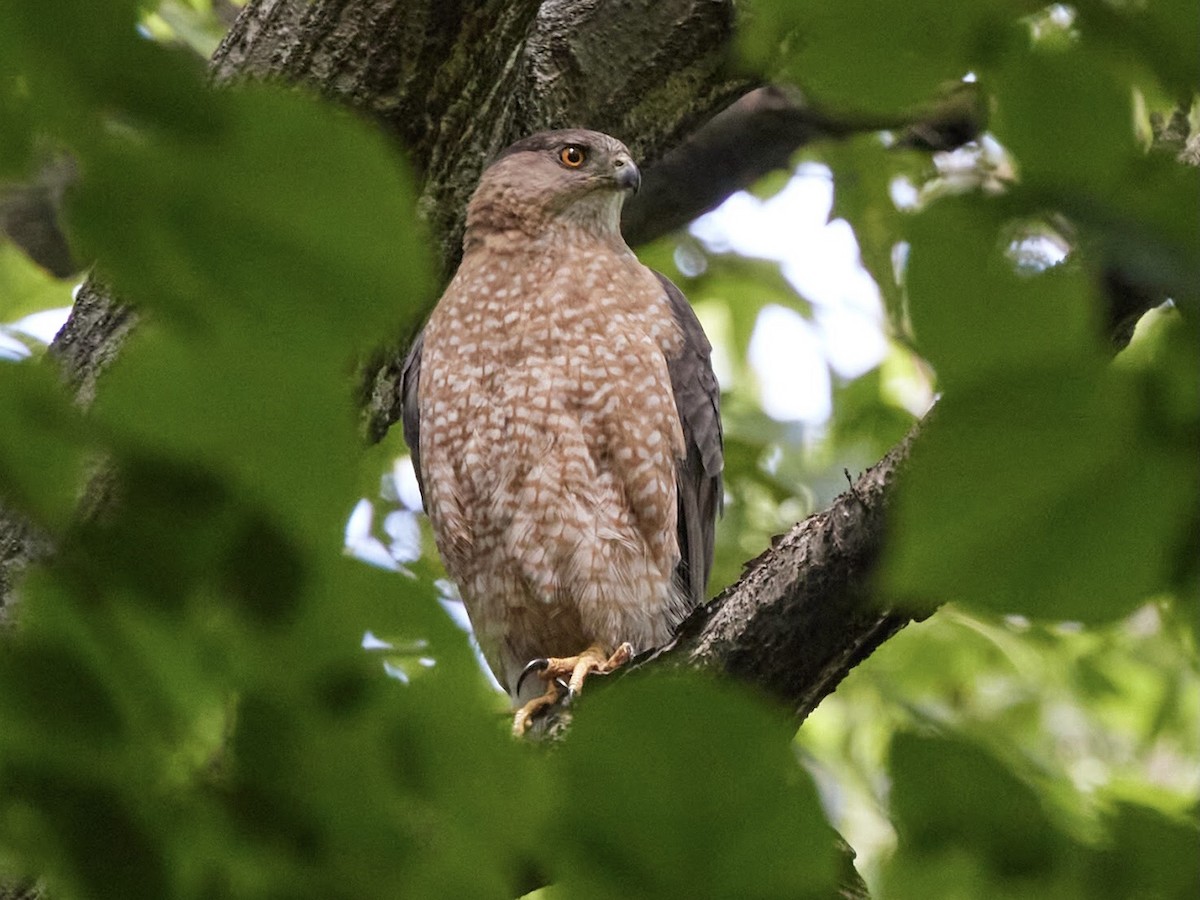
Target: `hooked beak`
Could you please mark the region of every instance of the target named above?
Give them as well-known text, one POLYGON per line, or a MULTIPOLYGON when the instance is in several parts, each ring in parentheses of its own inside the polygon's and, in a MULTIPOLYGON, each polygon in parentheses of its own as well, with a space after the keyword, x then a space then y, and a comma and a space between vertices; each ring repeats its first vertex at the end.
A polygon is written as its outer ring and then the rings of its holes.
POLYGON ((616 185, 621 189, 636 193, 640 187, 641 179, 640 171, 634 162, 624 154, 620 154, 613 160, 613 175, 616 185))

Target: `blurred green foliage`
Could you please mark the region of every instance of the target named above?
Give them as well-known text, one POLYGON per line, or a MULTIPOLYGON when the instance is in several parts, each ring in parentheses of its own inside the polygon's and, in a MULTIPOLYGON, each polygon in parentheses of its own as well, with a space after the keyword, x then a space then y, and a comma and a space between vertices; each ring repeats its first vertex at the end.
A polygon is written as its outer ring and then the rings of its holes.
MULTIPOLYGON (((955 600, 960 606, 896 637, 841 686, 799 733, 838 824, 865 857, 869 878, 882 896, 1187 897, 1200 889, 1196 861, 1200 699, 1195 632, 1200 581, 1200 327, 1200 173, 1149 144, 1146 111, 1193 110, 1199 75, 1195 5, 1182 3, 981 4, 874 4, 858 16, 845 5, 773 4, 742 33, 747 53, 761 65, 796 80, 820 106, 880 119, 919 109, 966 72, 988 100, 990 130, 968 165, 892 149, 890 135, 864 136, 810 153, 830 166, 836 181, 834 214, 849 219, 888 308, 900 354, 912 348, 932 366, 941 397, 916 446, 895 503, 881 591, 917 605, 955 600), (1145 318, 1129 349, 1111 362, 1109 294, 1113 284, 1132 284, 1175 303, 1145 318), (1065 260, 1028 263, 1017 249, 1049 239, 1071 248, 1065 260), (893 202, 897 186, 911 188, 912 199, 893 202)), ((838 407, 828 440, 845 454, 857 415, 838 407)), ((882 395, 866 377, 855 390, 882 395)))
MULTIPOLYGON (((409 174, 391 146, 356 119, 303 98, 263 88, 209 91, 201 61, 221 32, 210 3, 0 3, 0 176, 19 176, 46 139, 71 150, 83 173, 67 212, 75 249, 145 317, 84 416, 73 406, 46 358, 0 366, 0 497, 55 538, 59 552, 24 581, 19 628, 0 641, 0 875, 44 878, 55 897, 511 896, 553 880, 556 896, 831 897, 835 870, 830 821, 854 844, 877 897, 1193 897, 1200 883, 1195 854, 1200 773, 1200 680, 1196 656, 1199 406, 1197 172, 1146 148, 1140 111, 1190 103, 1197 84, 1195 11, 1186 2, 1039 4, 823 4, 759 0, 741 30, 746 61, 796 83, 829 112, 901 119, 970 72, 988 99, 998 167, 975 159, 966 178, 878 133, 805 151, 834 174, 834 215, 849 220, 887 308, 891 346, 883 365, 854 380, 833 377, 834 418, 811 431, 764 415, 745 348, 767 304, 815 315, 773 262, 705 252, 686 236, 643 249, 643 259, 675 277, 697 305, 732 374, 724 406, 729 496, 713 582, 720 587, 789 523, 821 507, 909 430, 913 392, 941 391, 897 498, 881 593, 917 604, 956 602, 892 640, 849 677, 790 742, 777 712, 731 687, 696 679, 630 678, 590 695, 565 745, 552 753, 514 743, 462 631, 443 613, 432 560, 384 573, 341 553, 342 526, 364 480, 377 479, 391 451, 359 447, 352 401, 356 360, 410 325, 435 292, 409 174), (1173 299, 1176 307, 1147 317, 1128 350, 1110 360, 1104 287, 1113 272, 1173 299), (1057 265, 1021 265, 1014 246, 1052 232, 1073 248, 1057 265), (83 481, 100 471, 115 503, 84 523, 73 512, 83 481), (360 646, 368 629, 393 644, 384 655, 360 646), (675 268, 679 245, 703 263, 675 268), (913 188, 913 203, 892 201, 898 183, 913 188)), ((0 319, 65 302, 67 291, 0 247, 0 319)))
POLYGON ((26 258, 12 243, 0 244, 0 318, 5 322, 14 322, 29 314, 53 308, 69 306, 71 300, 71 291, 75 281, 71 279, 56 279, 26 258))

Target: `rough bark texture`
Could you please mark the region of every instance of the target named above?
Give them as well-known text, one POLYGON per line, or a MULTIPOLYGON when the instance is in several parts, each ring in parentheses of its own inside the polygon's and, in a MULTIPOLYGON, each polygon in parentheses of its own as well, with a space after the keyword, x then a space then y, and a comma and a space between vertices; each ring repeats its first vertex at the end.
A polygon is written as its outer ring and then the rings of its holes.
POLYGON ((50 552, 50 541, 23 517, 0 503, 0 635, 13 626, 13 618, 16 608, 17 586, 22 574, 29 564, 50 552))
MULTIPOLYGON (((102 286, 89 279, 78 291, 71 316, 54 340, 50 352, 58 363, 64 379, 74 393, 76 402, 85 407, 94 400, 98 378, 117 355, 124 340, 136 323, 135 312, 110 298, 102 286)), ((18 596, 16 588, 22 573, 33 561, 46 557, 52 550, 51 540, 26 519, 0 503, 0 631, 11 626, 18 596)), ((106 479, 98 477, 81 504, 84 509, 94 508, 97 496, 105 492, 106 479)))
MULTIPOLYGON (((874 589, 873 578, 883 544, 889 495, 924 425, 914 428, 904 440, 858 478, 824 511, 814 514, 775 539, 769 549, 748 563, 741 579, 685 619, 670 643, 644 654, 616 673, 616 680, 646 666, 670 666, 702 670, 743 681, 771 695, 792 712, 797 727, 858 663, 910 622, 923 618, 929 612, 913 613, 890 604, 874 589)), ((540 722, 539 733, 550 740, 562 739, 570 725, 570 708, 555 708, 540 722)))
POLYGON ((651 656, 667 664, 713 671, 752 683, 778 698, 793 711, 798 726, 855 666, 915 617, 888 605, 873 588, 872 579, 882 547, 888 496, 919 432, 915 428, 908 437, 856 480, 829 508, 797 524, 748 566, 741 579, 685 621, 674 639, 651 656))
POLYGON ((459 258, 465 204, 486 161, 511 142, 536 130, 584 125, 622 137, 641 160, 653 160, 749 87, 745 80, 725 73, 733 24, 733 4, 711 0, 644 0, 623 4, 593 0, 490 0, 480 3, 428 0, 264 0, 250 3, 214 55, 213 72, 219 82, 247 76, 303 84, 382 123, 396 138, 424 179, 421 211, 440 246, 444 274, 451 274, 459 258))
POLYGON ((65 380, 74 393, 77 404, 86 408, 94 401, 99 377, 116 357, 125 339, 136 324, 137 314, 129 307, 117 303, 103 285, 89 278, 78 291, 70 317, 56 337, 51 347, 51 353, 58 362, 65 380))

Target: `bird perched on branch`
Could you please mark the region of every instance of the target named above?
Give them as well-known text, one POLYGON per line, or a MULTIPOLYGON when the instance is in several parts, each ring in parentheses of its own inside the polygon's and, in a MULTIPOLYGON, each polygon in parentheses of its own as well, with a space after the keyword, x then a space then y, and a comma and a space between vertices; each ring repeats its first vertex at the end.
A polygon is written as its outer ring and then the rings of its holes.
POLYGON ((623 201, 640 186, 640 173, 624 144, 609 136, 584 129, 539 133, 510 146, 486 168, 468 206, 462 263, 410 352, 403 371, 403 428, 441 557, 463 598, 484 657, 519 707, 513 729, 522 734, 531 718, 566 692, 577 694, 589 672, 608 672, 639 651, 664 643, 687 612, 703 600, 712 560, 715 519, 721 504, 722 437, 710 346, 685 297, 669 280, 642 265, 625 243, 618 228, 623 201))

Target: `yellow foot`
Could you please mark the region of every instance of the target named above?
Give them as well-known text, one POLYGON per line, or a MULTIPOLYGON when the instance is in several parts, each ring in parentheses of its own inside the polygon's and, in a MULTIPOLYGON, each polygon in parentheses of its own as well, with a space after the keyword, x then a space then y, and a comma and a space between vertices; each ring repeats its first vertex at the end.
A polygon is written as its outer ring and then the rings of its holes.
POLYGON ((535 672, 549 685, 545 694, 530 701, 518 710, 514 718, 513 731, 516 736, 523 736, 534 716, 558 702, 565 692, 568 702, 581 693, 584 681, 590 673, 607 674, 629 661, 634 654, 632 644, 623 641, 610 656, 601 645, 594 644, 575 657, 538 659, 530 662, 520 676, 517 687, 519 692, 521 683, 530 672, 535 672), (562 679, 568 676, 569 680, 564 686, 562 679))
POLYGON ((512 728, 514 736, 523 737, 532 719, 558 702, 563 693, 560 681, 551 681, 545 694, 531 700, 519 709, 515 714, 512 728))

